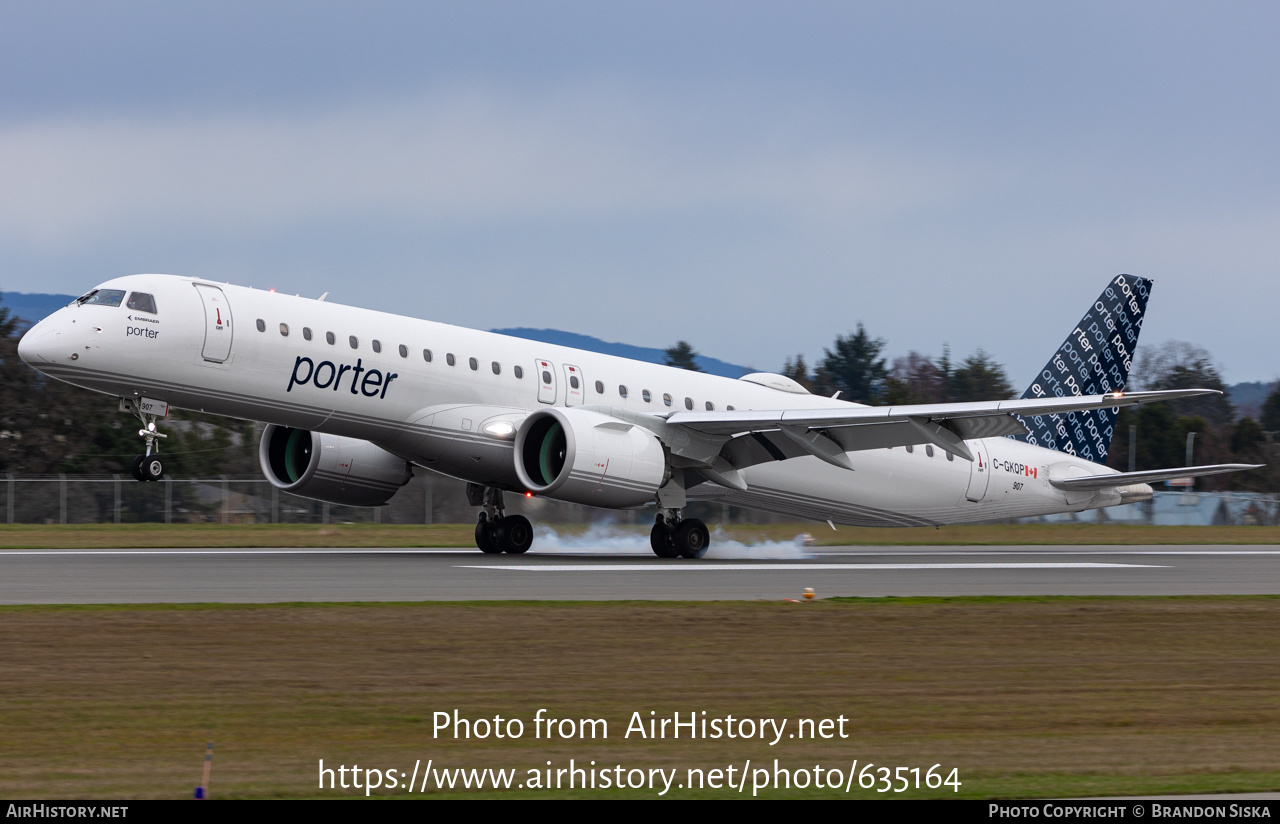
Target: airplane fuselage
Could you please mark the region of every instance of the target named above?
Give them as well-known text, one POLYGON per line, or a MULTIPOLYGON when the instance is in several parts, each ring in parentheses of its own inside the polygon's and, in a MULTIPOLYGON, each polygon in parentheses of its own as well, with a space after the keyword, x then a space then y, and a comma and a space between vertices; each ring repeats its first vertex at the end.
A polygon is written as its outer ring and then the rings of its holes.
MULTIPOLYGON (((153 312, 120 305, 70 304, 32 328, 21 342, 21 356, 36 369, 70 383, 118 397, 158 399, 177 407, 368 441, 409 462, 478 484, 520 491, 508 429, 539 409, 573 407, 659 419, 679 411, 850 408, 847 402, 721 377, 306 298, 177 276, 137 275, 108 280, 97 288, 153 296, 153 312)), ((1110 472, 1096 463, 1005 437, 966 440, 974 462, 926 445, 849 452, 853 472, 806 455, 743 468, 746 490, 708 483, 689 490, 690 497, 844 524, 903 526, 980 522, 1088 509, 1123 502, 1117 489, 1066 492, 1051 485, 1049 479, 1110 472)))

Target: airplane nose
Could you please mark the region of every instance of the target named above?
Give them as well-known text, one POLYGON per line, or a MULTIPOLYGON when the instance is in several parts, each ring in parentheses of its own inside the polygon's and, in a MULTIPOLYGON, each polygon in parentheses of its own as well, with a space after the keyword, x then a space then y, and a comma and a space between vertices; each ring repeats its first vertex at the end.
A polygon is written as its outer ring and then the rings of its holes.
POLYGON ((46 323, 39 323, 26 332, 18 342, 18 355, 23 362, 34 367, 55 361, 54 349, 58 336, 56 332, 46 323))

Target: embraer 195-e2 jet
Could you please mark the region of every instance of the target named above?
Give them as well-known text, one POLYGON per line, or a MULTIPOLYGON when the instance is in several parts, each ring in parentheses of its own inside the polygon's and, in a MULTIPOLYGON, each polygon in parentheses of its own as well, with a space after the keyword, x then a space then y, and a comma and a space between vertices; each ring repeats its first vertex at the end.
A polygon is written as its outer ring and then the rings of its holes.
POLYGON ((650 544, 659 557, 699 558, 709 547, 708 529, 700 519, 680 517, 689 500, 715 500, 834 524, 912 526, 969 523, 1084 510, 1150 499, 1154 481, 1250 468, 1241 464, 1122 473, 1103 466, 1119 406, 1208 394, 1200 389, 1123 393, 1152 281, 1123 274, 1112 280, 1019 400, 871 407, 811 394, 787 376, 757 372, 736 380, 278 293, 171 275, 134 275, 109 280, 32 327, 19 342, 24 362, 53 378, 120 398, 121 410, 140 417, 147 451, 133 462, 137 479, 154 482, 165 474, 155 421, 174 407, 266 422, 259 450, 261 467, 272 485, 296 495, 352 506, 384 506, 420 465, 467 482, 469 501, 480 508, 475 541, 483 552, 524 553, 534 540, 529 520, 504 511, 504 492, 530 494, 606 508, 657 508, 650 544))

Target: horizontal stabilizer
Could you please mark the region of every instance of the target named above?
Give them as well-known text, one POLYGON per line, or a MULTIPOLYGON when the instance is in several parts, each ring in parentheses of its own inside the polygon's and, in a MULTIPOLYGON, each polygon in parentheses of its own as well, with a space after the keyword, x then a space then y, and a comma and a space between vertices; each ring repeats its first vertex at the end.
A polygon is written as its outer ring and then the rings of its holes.
POLYGON ((1050 483, 1055 487, 1066 490, 1081 490, 1098 489, 1144 483, 1154 483, 1179 478, 1199 477, 1258 468, 1264 465, 1234 464, 1221 464, 1204 466, 1175 468, 1158 470, 1081 476, 1057 480, 1051 478, 1050 483))

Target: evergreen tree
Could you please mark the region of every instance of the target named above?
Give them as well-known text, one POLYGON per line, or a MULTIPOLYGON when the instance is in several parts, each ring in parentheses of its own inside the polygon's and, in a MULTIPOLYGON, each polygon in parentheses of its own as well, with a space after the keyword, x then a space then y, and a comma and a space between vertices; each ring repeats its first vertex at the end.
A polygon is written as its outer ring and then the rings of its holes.
POLYGON ((1153 403, 1140 406, 1136 415, 1137 437, 1137 470, 1142 471, 1184 466, 1185 442, 1173 416, 1166 403, 1153 403))
POLYGON ((979 348, 974 354, 966 358, 947 378, 949 400, 955 402, 1002 400, 1012 398, 1015 394, 1002 366, 989 356, 983 349, 979 348))
POLYGON ((1240 420, 1233 429, 1230 440, 1231 451, 1237 459, 1258 462, 1257 458, 1261 455, 1262 448, 1266 442, 1266 437, 1262 427, 1251 418, 1245 417, 1240 420))
MULTIPOLYGON (((9 308, 0 305, 0 338, 5 339, 13 337, 19 323, 19 319, 13 316, 9 308)), ((0 300, 2 300, 2 294, 0 294, 0 300)))
POLYGON ((862 403, 877 403, 884 390, 888 372, 885 359, 879 356, 886 343, 882 338, 871 339, 863 325, 859 323, 855 333, 845 336, 837 336, 834 350, 824 349, 825 356, 815 376, 815 384, 820 394, 832 394, 838 390, 842 399, 862 403))
POLYGON ((664 350, 666 356, 665 365, 699 372, 703 371, 696 363, 697 352, 685 341, 680 341, 664 350))
POLYGON ((794 359, 788 358, 785 362, 781 374, 794 380, 806 389, 812 392, 814 388, 813 382, 808 370, 803 354, 797 354, 794 359))
POLYGON ((1263 405, 1259 422, 1263 430, 1270 432, 1280 431, 1280 381, 1276 387, 1266 399, 1263 405))

